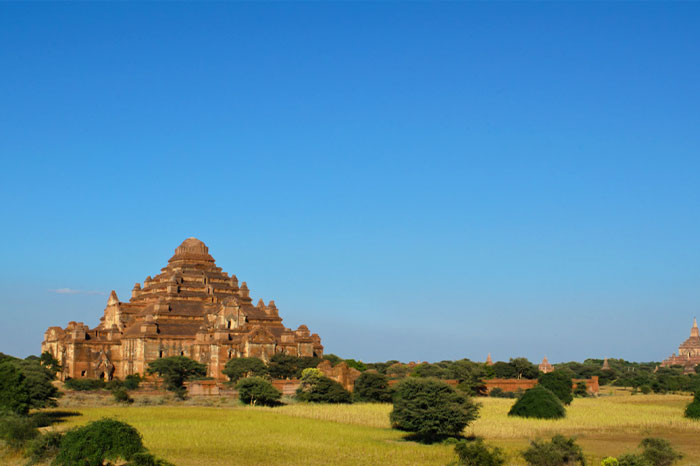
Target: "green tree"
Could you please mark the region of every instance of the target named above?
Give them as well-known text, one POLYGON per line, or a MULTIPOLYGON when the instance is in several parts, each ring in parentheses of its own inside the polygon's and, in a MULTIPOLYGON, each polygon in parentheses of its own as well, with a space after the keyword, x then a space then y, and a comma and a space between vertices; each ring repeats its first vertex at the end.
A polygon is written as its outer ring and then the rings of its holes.
POLYGON ((249 377, 241 379, 237 384, 236 388, 239 394, 239 400, 243 403, 252 405, 273 406, 280 405, 279 401, 281 397, 281 392, 274 387, 270 382, 260 377, 249 377))
POLYGON ((307 368, 315 368, 321 362, 321 358, 309 357, 299 357, 282 354, 275 354, 270 360, 269 366, 268 368, 270 376, 274 379, 288 379, 300 377, 303 370, 307 368))
POLYGON ((556 395, 563 403, 567 405, 571 403, 573 399, 572 385, 573 386, 571 378, 565 374, 559 371, 556 371, 539 375, 538 384, 546 388, 556 395))
POLYGON ((366 371, 361 374, 359 378, 355 381, 353 396, 356 401, 367 402, 375 402, 386 403, 392 401, 392 393, 386 376, 372 371, 366 371))
POLYGON ((183 356, 174 356, 166 358, 158 359, 150 363, 147 372, 151 374, 157 373, 164 381, 167 389, 174 392, 179 398, 184 399, 186 394, 186 390, 184 386, 184 382, 192 379, 206 376, 206 366, 193 360, 183 356))
POLYGON ((55 465, 64 466, 102 466, 108 461, 112 463, 131 460, 136 454, 143 452, 144 448, 141 437, 136 429, 125 423, 110 419, 102 419, 90 423, 82 427, 67 432, 61 441, 60 450, 54 462, 55 465))
POLYGON ((513 368, 517 378, 533 379, 537 379, 539 374, 538 367, 532 363, 527 359, 523 357, 517 358, 511 358, 509 363, 513 368))
POLYGON ((307 368, 302 373, 300 381, 300 385, 296 392, 295 396, 299 401, 321 403, 351 403, 351 394, 339 383, 322 375, 322 373, 317 368, 307 368))
POLYGON ((62 370, 62 367, 58 361, 51 353, 47 352, 43 352, 39 358, 40 364, 46 368, 54 374, 54 375, 62 370))
POLYGON ((31 400, 30 393, 25 380, 25 376, 12 360, 4 360, 0 365, 0 411, 8 411, 23 415, 27 414, 31 404, 31 400))
POLYGON ((542 441, 531 441, 529 448, 523 452, 523 456, 527 463, 532 466, 570 466, 577 465, 585 466, 585 459, 581 447, 576 444, 574 438, 567 438, 561 435, 555 435, 550 442, 542 441))
POLYGON ((358 361, 354 359, 345 359, 344 361, 348 366, 349 367, 354 368, 362 372, 363 371, 367 370, 367 366, 361 361, 358 361))
POLYGON ((700 390, 695 393, 694 398, 691 403, 687 405, 684 413, 685 417, 691 419, 700 420, 700 390))
POLYGON ((432 442, 444 437, 459 436, 465 427, 471 422, 478 418, 479 404, 472 401, 469 397, 442 381, 433 379, 406 378, 399 384, 395 393, 393 403, 393 409, 389 416, 393 428, 413 433, 418 440, 425 442, 432 442))
POLYGON ((459 459, 458 464, 470 466, 502 466, 505 462, 505 457, 502 449, 495 447, 491 447, 485 444, 481 438, 469 442, 463 441, 458 442, 454 447, 459 459))
POLYGON ((267 375, 268 369, 264 362, 260 359, 252 357, 250 358, 235 358, 228 361, 223 369, 222 373, 229 377, 231 382, 237 382, 241 377, 262 376, 267 375))
POLYGON ((678 460, 679 460, 684 456, 673 448, 669 441, 659 438, 644 438, 640 444, 640 446, 643 450, 641 456, 651 463, 654 466, 670 466, 678 460))
POLYGON ((39 359, 27 359, 23 360, 18 360, 16 364, 22 372, 25 377, 25 383, 29 393, 30 399, 30 408, 37 409, 57 406, 57 399, 61 394, 53 384, 55 377, 55 372, 42 364, 39 359))
POLYGON ((555 419, 565 417, 566 413, 564 406, 556 395, 544 387, 538 385, 526 391, 514 404, 508 414, 510 416, 546 419, 555 419))

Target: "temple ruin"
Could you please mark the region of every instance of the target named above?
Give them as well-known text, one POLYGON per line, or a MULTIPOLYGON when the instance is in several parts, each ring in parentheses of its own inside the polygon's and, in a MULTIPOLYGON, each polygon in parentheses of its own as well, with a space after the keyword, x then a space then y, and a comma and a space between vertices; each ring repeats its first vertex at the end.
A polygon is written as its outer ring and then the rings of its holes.
POLYGON ((700 332, 698 328, 697 319, 694 317, 691 329, 690 337, 687 339, 679 346, 678 355, 674 353, 668 358, 662 362, 661 367, 667 367, 676 365, 683 366, 685 373, 695 373, 694 369, 700 362, 700 332))
POLYGON ((205 244, 196 238, 188 238, 181 244, 158 276, 146 278, 143 284, 135 283, 129 302, 121 302, 112 290, 99 325, 92 329, 81 322, 71 322, 64 328, 51 326, 45 333, 41 351, 51 353, 63 366, 61 378, 123 378, 131 374, 144 374, 150 361, 171 356, 186 356, 207 365, 207 375, 218 380, 227 380, 221 371, 230 359, 240 357, 258 357, 267 362, 274 354, 281 353, 295 356, 322 357, 323 351, 320 337, 303 325, 294 330, 284 327, 273 300, 266 304, 261 300, 254 306, 245 282, 240 283, 235 275, 230 276, 216 265, 205 244))

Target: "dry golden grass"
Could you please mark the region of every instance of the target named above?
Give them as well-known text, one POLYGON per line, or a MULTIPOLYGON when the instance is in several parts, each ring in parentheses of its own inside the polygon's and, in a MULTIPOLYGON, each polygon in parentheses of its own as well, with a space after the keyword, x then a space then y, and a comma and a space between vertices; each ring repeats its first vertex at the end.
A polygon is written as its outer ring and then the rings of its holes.
MULTIPOLYGON (((103 417, 113 417, 132 424, 143 434, 146 445, 155 453, 181 466, 198 465, 264 465, 335 464, 342 465, 411 464, 444 465, 455 458, 450 445, 421 445, 402 440, 403 434, 390 429, 388 417, 391 407, 387 404, 321 405, 295 404, 274 408, 231 406, 231 400, 198 400, 199 406, 168 402, 158 406, 93 406, 76 408, 83 415, 69 418, 57 427, 63 429, 103 417)), ((501 446, 507 451, 510 465, 524 465, 519 454, 533 438, 547 438, 556 433, 576 436, 583 447, 590 465, 597 465, 602 457, 633 451, 642 438, 652 436, 667 438, 686 455, 681 466, 700 465, 700 423, 683 419, 682 412, 691 397, 674 395, 636 395, 575 399, 563 420, 552 421, 511 418, 506 415, 514 400, 506 399, 484 398, 477 400, 483 405, 480 418, 465 433, 484 437, 488 443, 501 446)))

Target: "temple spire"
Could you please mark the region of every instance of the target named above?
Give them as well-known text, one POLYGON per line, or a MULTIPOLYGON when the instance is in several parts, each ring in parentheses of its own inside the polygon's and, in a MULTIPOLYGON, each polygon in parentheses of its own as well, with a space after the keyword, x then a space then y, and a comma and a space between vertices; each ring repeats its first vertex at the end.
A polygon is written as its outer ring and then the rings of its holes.
POLYGON ((699 331, 697 322, 697 318, 694 317, 692 329, 691 327, 691 337, 700 337, 700 331, 699 331))

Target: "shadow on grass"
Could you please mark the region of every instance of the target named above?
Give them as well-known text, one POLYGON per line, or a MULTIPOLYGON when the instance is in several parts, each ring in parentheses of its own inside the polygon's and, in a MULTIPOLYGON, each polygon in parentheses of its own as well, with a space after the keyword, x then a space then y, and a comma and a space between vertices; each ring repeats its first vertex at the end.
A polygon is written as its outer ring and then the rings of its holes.
POLYGON ((414 433, 403 436, 403 440, 425 444, 432 444, 439 443, 454 444, 462 440, 473 441, 477 439, 477 437, 473 435, 466 436, 460 435, 453 436, 443 435, 423 435, 414 433))
POLYGON ((37 427, 45 427, 64 422, 70 417, 81 416, 82 414, 78 412, 74 411, 42 411, 31 414, 31 418, 35 423, 37 427))

